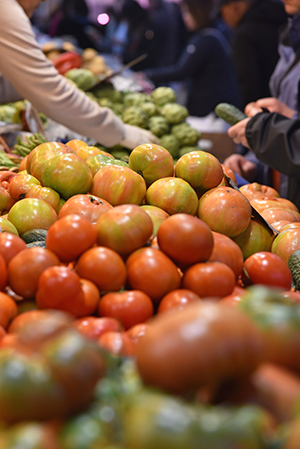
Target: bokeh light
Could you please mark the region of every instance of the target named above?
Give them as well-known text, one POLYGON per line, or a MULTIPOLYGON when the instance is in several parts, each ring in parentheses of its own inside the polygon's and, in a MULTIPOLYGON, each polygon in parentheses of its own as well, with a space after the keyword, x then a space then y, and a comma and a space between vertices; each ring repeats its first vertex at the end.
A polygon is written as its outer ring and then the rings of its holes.
POLYGON ((110 19, 108 14, 106 13, 102 13, 97 16, 97 20, 100 25, 106 25, 109 21, 110 19))

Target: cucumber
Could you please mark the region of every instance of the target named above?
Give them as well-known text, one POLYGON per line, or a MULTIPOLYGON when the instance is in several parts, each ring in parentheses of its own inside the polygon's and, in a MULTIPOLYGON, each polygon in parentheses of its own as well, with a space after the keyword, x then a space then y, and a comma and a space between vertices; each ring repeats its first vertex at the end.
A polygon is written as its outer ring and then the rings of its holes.
POLYGON ((292 274, 293 284, 292 286, 294 287, 296 291, 300 291, 300 250, 296 250, 289 256, 288 261, 288 266, 290 269, 292 274))
POLYGON ((30 243, 38 241, 45 241, 46 236, 47 234, 47 230, 41 229, 33 229, 26 232, 22 235, 22 238, 27 244, 30 243))
POLYGON ((225 121, 232 126, 239 122, 247 117, 242 111, 233 105, 226 103, 220 103, 216 106, 215 111, 216 115, 221 118, 225 121))

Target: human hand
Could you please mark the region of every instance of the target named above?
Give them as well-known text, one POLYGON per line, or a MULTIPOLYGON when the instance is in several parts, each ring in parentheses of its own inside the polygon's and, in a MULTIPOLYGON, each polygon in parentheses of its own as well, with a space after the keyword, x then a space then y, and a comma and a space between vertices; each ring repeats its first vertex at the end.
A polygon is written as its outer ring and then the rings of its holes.
POLYGON ((289 118, 292 118, 296 111, 288 107, 287 105, 276 98, 272 97, 269 97, 260 99, 255 102, 250 103, 246 106, 244 111, 247 116, 252 117, 259 112, 262 112, 262 108, 266 108, 270 112, 276 112, 289 118))
POLYGON ((125 134, 123 140, 119 143, 123 146, 131 150, 138 146, 139 145, 147 143, 151 143, 158 144, 160 143, 159 139, 153 134, 149 131, 138 127, 126 124, 124 125, 125 129, 125 134))
POLYGON ((228 136, 233 139, 233 141, 237 144, 241 143, 244 147, 250 148, 247 140, 245 134, 247 123, 249 122, 250 118, 250 117, 243 120, 242 120, 235 125, 229 128, 227 132, 228 136))
POLYGON ((256 176, 257 172, 257 166, 252 162, 248 160, 243 156, 239 154, 233 154, 224 160, 223 164, 230 169, 240 176, 241 176, 245 179, 250 182, 253 182, 256 176))

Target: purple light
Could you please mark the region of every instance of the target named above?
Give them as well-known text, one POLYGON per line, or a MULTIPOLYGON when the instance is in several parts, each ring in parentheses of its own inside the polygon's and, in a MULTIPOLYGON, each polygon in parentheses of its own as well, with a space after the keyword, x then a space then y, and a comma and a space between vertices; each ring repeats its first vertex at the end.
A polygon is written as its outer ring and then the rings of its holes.
POLYGON ((97 20, 100 25, 106 25, 109 21, 110 19, 108 14, 106 13, 102 13, 97 16, 97 20))

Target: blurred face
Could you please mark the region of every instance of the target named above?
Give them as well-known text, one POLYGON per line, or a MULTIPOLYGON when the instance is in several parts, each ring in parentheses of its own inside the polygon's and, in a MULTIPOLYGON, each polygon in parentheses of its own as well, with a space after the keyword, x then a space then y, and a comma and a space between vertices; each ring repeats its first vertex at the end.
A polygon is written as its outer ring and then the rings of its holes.
POLYGON ((242 1, 234 1, 229 3, 222 6, 221 9, 221 15, 223 19, 227 25, 233 28, 237 27, 247 8, 247 3, 242 1))
POLYGON ((186 5, 182 4, 181 7, 181 11, 183 20, 186 27, 189 31, 195 31, 197 27, 196 21, 195 20, 193 16, 190 12, 186 5))
POLYGON ((284 4, 285 10, 287 13, 288 14, 293 15, 297 14, 300 10, 300 0, 282 0, 284 4))
POLYGON ((30 18, 41 2, 47 0, 17 0, 18 2, 25 12, 26 15, 30 18))

